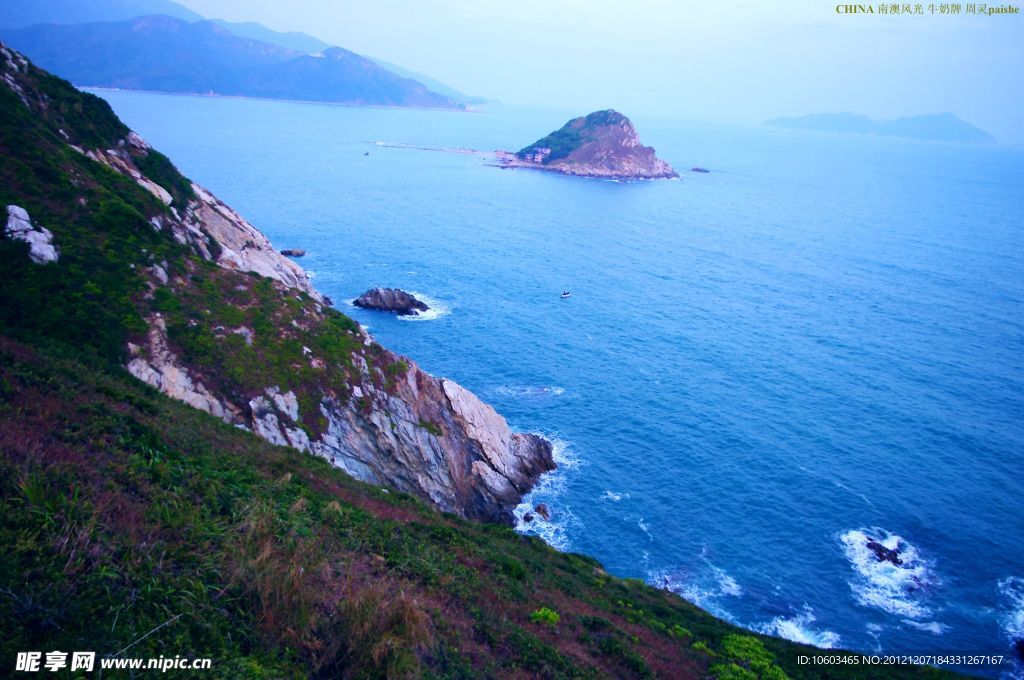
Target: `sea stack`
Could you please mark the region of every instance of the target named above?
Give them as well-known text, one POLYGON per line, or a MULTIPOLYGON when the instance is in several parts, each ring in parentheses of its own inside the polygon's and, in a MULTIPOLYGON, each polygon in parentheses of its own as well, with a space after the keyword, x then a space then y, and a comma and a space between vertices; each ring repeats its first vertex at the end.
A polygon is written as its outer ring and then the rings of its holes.
POLYGON ((626 116, 610 108, 571 120, 563 127, 515 153, 498 153, 502 167, 526 167, 558 172, 569 175, 615 179, 650 179, 678 177, 678 173, 666 162, 656 157, 654 148, 642 145, 634 126, 626 116))
POLYGON ((417 315, 421 312, 429 309, 428 305, 406 292, 396 288, 378 288, 367 291, 353 302, 356 307, 381 311, 393 312, 401 316, 417 315))

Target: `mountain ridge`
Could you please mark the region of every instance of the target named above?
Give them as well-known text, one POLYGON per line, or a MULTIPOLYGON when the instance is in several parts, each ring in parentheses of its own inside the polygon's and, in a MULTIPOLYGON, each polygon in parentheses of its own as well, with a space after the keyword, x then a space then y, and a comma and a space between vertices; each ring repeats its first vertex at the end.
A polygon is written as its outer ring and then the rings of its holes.
POLYGON ((44 67, 68 78, 79 85, 193 94, 213 94, 318 101, 335 103, 459 109, 461 105, 430 91, 417 82, 404 79, 343 48, 331 48, 318 57, 238 36, 216 23, 205 21, 192 23, 162 14, 117 22, 66 25, 40 24, 21 29, 0 30, 0 38, 31 56, 44 67))

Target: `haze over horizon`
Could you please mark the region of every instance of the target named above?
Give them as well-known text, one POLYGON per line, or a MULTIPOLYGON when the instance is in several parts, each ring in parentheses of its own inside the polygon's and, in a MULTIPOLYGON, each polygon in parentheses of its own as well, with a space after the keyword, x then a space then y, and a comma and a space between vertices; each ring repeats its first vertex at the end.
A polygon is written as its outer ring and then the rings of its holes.
POLYGON ((303 31, 325 41, 429 75, 469 94, 497 99, 506 103, 583 112, 610 107, 641 115, 754 124, 773 117, 848 110, 881 119, 949 111, 1007 143, 1024 143, 1024 45, 1021 15, 928 15, 894 16, 836 14, 834 3, 799 0, 778 8, 746 2, 707 3, 643 0, 628 5, 608 0, 525 0, 516 3, 488 0, 342 2, 310 0, 283 5, 272 0, 181 0, 182 4, 207 17, 238 21, 257 21, 277 31, 303 31))

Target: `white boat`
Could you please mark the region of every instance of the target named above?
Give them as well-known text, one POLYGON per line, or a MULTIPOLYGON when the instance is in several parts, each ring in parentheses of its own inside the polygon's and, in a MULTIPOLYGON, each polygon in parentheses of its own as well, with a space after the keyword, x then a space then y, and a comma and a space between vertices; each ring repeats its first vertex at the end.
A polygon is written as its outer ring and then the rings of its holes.
POLYGON ((563 299, 568 298, 571 296, 571 292, 567 291, 563 291, 560 297, 563 299))

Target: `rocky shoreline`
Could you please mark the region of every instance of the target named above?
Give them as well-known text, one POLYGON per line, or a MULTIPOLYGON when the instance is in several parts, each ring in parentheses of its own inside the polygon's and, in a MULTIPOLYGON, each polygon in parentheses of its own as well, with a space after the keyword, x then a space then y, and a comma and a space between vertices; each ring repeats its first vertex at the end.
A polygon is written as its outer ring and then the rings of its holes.
POLYGON ((666 163, 663 167, 650 171, 639 167, 623 170, 597 167, 580 164, 576 165, 568 164, 552 166, 541 163, 520 159, 515 153, 503 150, 495 150, 496 167, 504 169, 526 169, 543 171, 578 177, 624 181, 639 180, 674 179, 678 178, 678 174, 666 163))
MULTIPOLYGON (((539 435, 513 432, 494 409, 453 381, 429 375, 408 359, 381 348, 365 330, 355 332, 361 351, 350 356, 356 373, 329 366, 310 349, 306 357, 311 367, 324 375, 315 387, 315 414, 303 411, 296 393, 273 383, 242 397, 216 388, 225 382, 220 367, 190 365, 174 348, 160 313, 149 316, 149 330, 143 342, 129 346, 128 372, 164 393, 278 444, 321 456, 359 480, 408 492, 444 510, 467 518, 514 524, 513 510, 542 474, 555 468, 551 444, 539 435), (325 424, 320 431, 312 432, 303 424, 311 415, 325 424), (348 391, 340 391, 332 385, 340 378, 350 385, 348 391), (380 366, 397 367, 393 375, 383 376, 380 366)), ((317 327, 327 320, 326 300, 312 285, 303 269, 271 247, 264 235, 199 185, 192 184, 195 197, 180 216, 163 217, 154 227, 167 230, 181 243, 191 245, 198 254, 228 270, 259 273, 274 280, 279 287, 308 295, 311 302, 291 324, 298 327, 317 327)), ((184 278, 170 278, 158 263, 149 270, 154 288, 163 285, 187 285, 184 278)), ((113 169, 135 167, 125 153, 113 169)), ((230 331, 251 339, 251 328, 230 331)))
MULTIPOLYGON (((147 329, 129 334, 124 365, 128 372, 161 392, 272 442, 317 455, 362 481, 410 493, 447 512, 468 518, 514 524, 513 509, 543 473, 555 468, 551 444, 536 434, 513 432, 500 414, 454 381, 429 375, 408 359, 387 351, 356 323, 332 309, 300 266, 272 247, 266 236, 206 189, 181 177, 172 167, 159 177, 143 172, 152 147, 118 122, 118 138, 97 147, 69 125, 59 141, 79 163, 100 163, 142 189, 135 198, 154 197, 143 204, 149 229, 182 247, 163 260, 152 256, 124 269, 138 273, 145 285, 140 303, 147 329), (246 309, 261 306, 261 314, 275 319, 272 329, 260 328, 252 321, 229 327, 210 313, 216 305, 233 307, 233 319, 245 318, 246 309), (271 379, 254 370, 231 372, 231 354, 243 353, 257 364, 286 363, 271 379), (191 360, 183 335, 202 334, 208 352, 202 361, 191 360), (177 302, 158 312, 156 295, 177 302), (213 286, 204 292, 197 280, 213 286)), ((49 266, 61 256, 59 236, 35 224, 25 209, 13 204, 7 208, 5 236, 27 241, 33 266, 49 266)), ((0 44, 0 72, 22 106, 41 119, 47 115, 48 99, 39 92, 36 72, 20 54, 0 44)))

